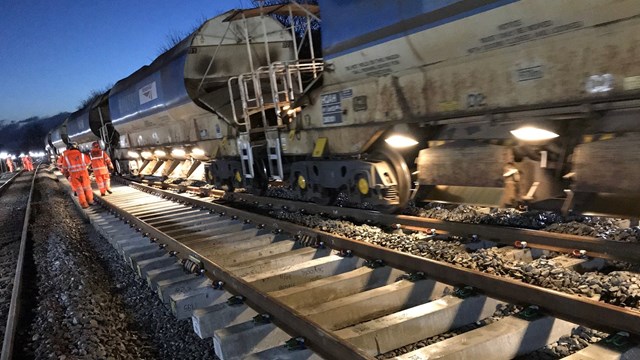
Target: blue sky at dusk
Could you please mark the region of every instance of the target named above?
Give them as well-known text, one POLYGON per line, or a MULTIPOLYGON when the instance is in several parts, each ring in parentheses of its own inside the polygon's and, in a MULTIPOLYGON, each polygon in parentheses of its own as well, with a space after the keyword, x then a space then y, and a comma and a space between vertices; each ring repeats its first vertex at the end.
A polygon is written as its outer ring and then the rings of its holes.
POLYGON ((19 120, 33 116, 45 117, 65 111, 74 112, 82 100, 88 97, 92 90, 102 90, 147 64, 157 57, 170 34, 187 34, 200 20, 210 18, 233 8, 252 7, 250 0, 95 0, 91 1, 73 0, 0 0, 0 120, 19 120))

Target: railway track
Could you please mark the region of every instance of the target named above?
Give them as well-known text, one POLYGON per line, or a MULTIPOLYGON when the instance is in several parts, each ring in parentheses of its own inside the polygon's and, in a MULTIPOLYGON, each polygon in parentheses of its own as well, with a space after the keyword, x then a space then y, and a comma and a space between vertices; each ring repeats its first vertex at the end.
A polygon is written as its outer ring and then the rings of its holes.
MULTIPOLYGON (((576 255, 582 257, 588 256, 610 260, 618 260, 632 262, 640 262, 640 242, 627 243, 590 237, 510 227, 445 221, 441 220, 416 216, 384 214, 380 212, 346 207, 326 206, 311 203, 271 197, 261 197, 246 193, 229 193, 219 190, 184 186, 151 181, 144 181, 146 185, 179 192, 213 197, 219 199, 275 209, 280 208, 290 211, 298 211, 310 214, 317 214, 339 219, 350 219, 360 223, 375 224, 414 231, 421 231, 443 235, 454 235, 467 238, 474 241, 483 240, 506 245, 518 244, 521 246, 576 255)), ((492 246, 492 243, 484 243, 480 246, 492 246)))
POLYGON ((19 172, 1 185, 0 194, 0 240, 0 336, 3 340, 0 359, 5 360, 10 359, 12 355, 20 305, 20 298, 22 271, 26 245, 32 194, 36 176, 37 170, 32 174, 23 172, 19 172))
POLYGON ((0 194, 1 194, 7 189, 8 189, 11 184, 16 178, 22 174, 22 170, 14 173, 4 173, 0 174, 0 194))
MULTIPOLYGON (((616 343, 625 344, 613 350, 594 343, 582 351, 630 354, 629 346, 640 332, 640 313, 634 310, 542 288, 511 279, 471 270, 354 240, 195 198, 157 190, 143 185, 118 186, 114 194, 99 200, 108 211, 94 209, 90 211, 94 223, 131 265, 153 288, 179 319, 192 317, 195 331, 203 338, 213 337, 217 355, 224 359, 246 358, 272 358, 284 350, 280 345, 288 340, 289 348, 311 348, 294 353, 303 358, 370 358, 493 316, 496 309, 516 303, 521 310, 487 326, 473 326, 472 330, 400 356, 407 359, 424 359, 436 356, 507 358, 525 354, 557 340, 579 324, 610 332, 616 343)), ((576 262, 567 261, 566 267, 573 267, 576 262)))
MULTIPOLYGON (((506 245, 514 245, 578 255, 582 257, 587 256, 611 260, 619 260, 631 262, 640 262, 640 242, 621 242, 590 237, 511 227, 446 221, 416 216, 400 215, 391 215, 378 212, 359 209, 317 205, 317 204, 268 197, 258 197, 244 193, 229 193, 224 195, 224 199, 234 202, 247 203, 265 206, 269 208, 282 208, 288 211, 298 211, 310 214, 320 214, 339 219, 351 219, 360 223, 378 224, 384 226, 413 231, 421 231, 434 234, 459 236, 474 241, 483 240, 506 245)), ((486 243, 481 246, 492 246, 486 243)))

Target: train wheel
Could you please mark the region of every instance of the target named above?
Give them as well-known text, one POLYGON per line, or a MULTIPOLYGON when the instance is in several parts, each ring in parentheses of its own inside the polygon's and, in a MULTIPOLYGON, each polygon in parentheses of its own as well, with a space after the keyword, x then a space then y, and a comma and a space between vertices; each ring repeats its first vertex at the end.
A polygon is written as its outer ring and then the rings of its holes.
POLYGON ((364 197, 368 195, 370 191, 370 186, 366 176, 362 175, 358 175, 356 178, 356 185, 358 192, 361 197, 364 197))
POLYGON ((348 198, 344 200, 348 203, 355 204, 362 204, 368 201, 371 193, 369 182, 366 174, 356 174, 351 184, 345 188, 348 198))
POLYGON ((296 173, 291 182, 291 188, 296 195, 302 200, 306 200, 307 195, 308 191, 308 186, 306 178, 301 174, 296 172, 296 173))
MULTIPOLYGON (((399 202, 393 211, 398 211, 405 207, 410 200, 411 190, 411 174, 409 168, 401 154, 394 150, 386 148, 378 150, 373 154, 372 158, 385 161, 388 163, 393 171, 398 184, 397 190, 399 202)), ((389 212, 386 206, 382 211, 389 212)))

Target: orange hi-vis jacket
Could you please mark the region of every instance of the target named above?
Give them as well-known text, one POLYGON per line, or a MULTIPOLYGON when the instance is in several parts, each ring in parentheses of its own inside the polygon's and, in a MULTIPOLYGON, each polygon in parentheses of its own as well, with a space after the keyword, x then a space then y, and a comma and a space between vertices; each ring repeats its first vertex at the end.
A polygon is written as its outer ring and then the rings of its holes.
POLYGON ((79 175, 87 171, 87 168, 90 163, 90 158, 85 154, 76 149, 66 150, 63 154, 64 161, 62 162, 63 170, 67 172, 72 176, 75 175, 79 175))
POLYGON ((90 159, 92 167, 94 174, 98 174, 103 175, 109 173, 108 168, 113 168, 111 160, 109 156, 106 152, 101 149, 92 149, 90 153, 90 159))
POLYGON ((64 160, 63 163, 63 173, 67 174, 72 188, 77 195, 80 205, 84 208, 86 208, 93 203, 93 194, 87 168, 90 163, 90 157, 76 149, 70 149, 63 153, 64 160))
POLYGON ((31 158, 29 157, 31 156, 26 156, 22 158, 23 165, 26 171, 32 171, 33 169, 33 163, 31 158))

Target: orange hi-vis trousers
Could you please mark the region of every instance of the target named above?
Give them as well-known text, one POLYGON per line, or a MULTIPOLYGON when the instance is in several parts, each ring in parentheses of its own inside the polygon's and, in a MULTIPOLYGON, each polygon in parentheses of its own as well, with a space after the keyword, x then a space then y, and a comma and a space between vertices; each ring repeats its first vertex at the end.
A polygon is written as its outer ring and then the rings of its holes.
POLYGON ((88 208, 89 204, 93 204, 93 193, 91 188, 91 184, 88 172, 86 171, 75 172, 71 172, 69 179, 72 189, 76 192, 80 205, 84 208, 88 208))
POLYGON ((96 172, 94 170, 94 174, 97 185, 101 194, 101 195, 105 195, 106 190, 111 190, 110 181, 110 175, 108 172, 104 173, 96 172))

